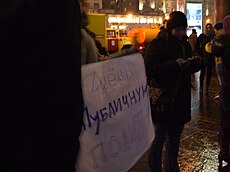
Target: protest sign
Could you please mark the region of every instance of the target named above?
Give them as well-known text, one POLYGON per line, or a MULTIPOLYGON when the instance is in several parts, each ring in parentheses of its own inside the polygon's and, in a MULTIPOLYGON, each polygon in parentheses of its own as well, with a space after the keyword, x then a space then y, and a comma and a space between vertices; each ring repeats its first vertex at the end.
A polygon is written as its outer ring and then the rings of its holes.
POLYGON ((85 65, 82 68, 82 87, 85 107, 84 108, 84 122, 82 132, 80 138, 80 149, 76 165, 76 172, 124 172, 131 168, 149 147, 154 137, 154 130, 151 118, 150 106, 144 63, 142 56, 138 53, 102 62, 85 65))

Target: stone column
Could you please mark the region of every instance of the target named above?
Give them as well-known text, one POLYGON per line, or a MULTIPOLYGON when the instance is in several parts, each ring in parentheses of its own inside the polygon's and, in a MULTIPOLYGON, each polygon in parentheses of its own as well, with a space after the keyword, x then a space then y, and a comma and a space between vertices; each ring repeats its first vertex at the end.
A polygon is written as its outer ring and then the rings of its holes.
POLYGON ((216 6, 216 21, 219 22, 223 20, 223 19, 226 15, 230 15, 230 0, 215 0, 216 6))

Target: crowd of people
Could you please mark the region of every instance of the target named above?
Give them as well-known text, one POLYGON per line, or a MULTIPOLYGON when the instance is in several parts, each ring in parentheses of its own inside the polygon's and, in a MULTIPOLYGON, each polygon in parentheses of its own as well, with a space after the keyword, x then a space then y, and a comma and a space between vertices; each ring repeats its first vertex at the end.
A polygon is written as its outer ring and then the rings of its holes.
MULTIPOLYGON (((83 8, 83 0, 52 1, 48 0, 11 0, 0 4, 0 20, 1 48, 0 55, 2 68, 4 72, 1 84, 1 101, 2 105, 1 110, 4 115, 4 123, 0 128, 5 131, 4 138, 3 155, 7 157, 5 165, 8 171, 27 172, 75 172, 74 166, 79 149, 79 136, 82 128, 83 112, 83 101, 81 85, 81 65, 104 60, 105 53, 95 38, 95 34, 87 30, 87 17, 83 8)), ((230 16, 226 16, 221 23, 215 24, 215 35, 212 24, 207 24, 204 32, 197 38, 195 29, 189 39, 186 34, 187 22, 185 14, 174 10, 170 15, 161 33, 149 44, 144 57, 147 79, 150 91, 156 89, 160 90, 157 101, 151 102, 152 119, 155 129, 155 137, 149 150, 148 163, 150 172, 162 172, 162 150, 166 142, 166 154, 165 167, 167 172, 180 172, 177 160, 181 134, 185 124, 191 120, 191 74, 200 71, 200 93, 203 94, 205 73, 207 72, 204 94, 208 94, 213 67, 216 66, 220 82, 220 94, 222 107, 219 137, 220 150, 219 157, 220 167, 223 160, 230 163, 229 147, 230 137, 230 16), (204 48, 210 42, 211 52, 204 48)), ((105 59, 116 58, 138 50, 134 47, 111 56, 105 59)))

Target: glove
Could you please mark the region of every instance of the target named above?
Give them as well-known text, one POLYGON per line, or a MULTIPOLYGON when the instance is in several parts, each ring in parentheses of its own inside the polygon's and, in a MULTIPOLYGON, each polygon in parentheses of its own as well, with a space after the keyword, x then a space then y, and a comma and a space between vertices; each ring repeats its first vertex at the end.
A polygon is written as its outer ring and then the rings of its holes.
POLYGON ((189 59, 185 60, 181 58, 177 58, 179 59, 176 59, 176 61, 182 71, 184 71, 189 68, 189 67, 191 63, 191 61, 187 60, 189 59))

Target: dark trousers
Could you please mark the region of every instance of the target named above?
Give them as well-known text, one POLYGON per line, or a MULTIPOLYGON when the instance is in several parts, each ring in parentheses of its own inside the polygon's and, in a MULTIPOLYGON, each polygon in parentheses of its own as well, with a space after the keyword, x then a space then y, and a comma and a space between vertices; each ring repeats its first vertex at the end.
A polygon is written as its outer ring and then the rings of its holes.
POLYGON ((219 94, 222 99, 223 96, 223 84, 222 86, 223 78, 223 69, 222 64, 216 64, 216 70, 219 83, 220 87, 220 89, 219 94))
POLYGON ((162 152, 164 143, 166 142, 165 148, 166 148, 165 168, 167 172, 179 172, 178 162, 177 161, 179 148, 180 142, 180 137, 183 131, 184 125, 168 125, 158 124, 154 123, 155 131, 155 138, 150 148, 148 160, 150 172, 162 172, 162 152))
POLYGON ((206 91, 208 91, 211 79, 213 67, 214 66, 209 64, 205 66, 204 65, 201 69, 200 78, 200 89, 204 90, 203 89, 203 86, 205 75, 207 76, 206 79, 206 91))
POLYGON ((221 109, 220 126, 220 135, 224 136, 226 139, 227 137, 230 142, 230 86, 223 86, 223 97, 221 103, 221 109))

